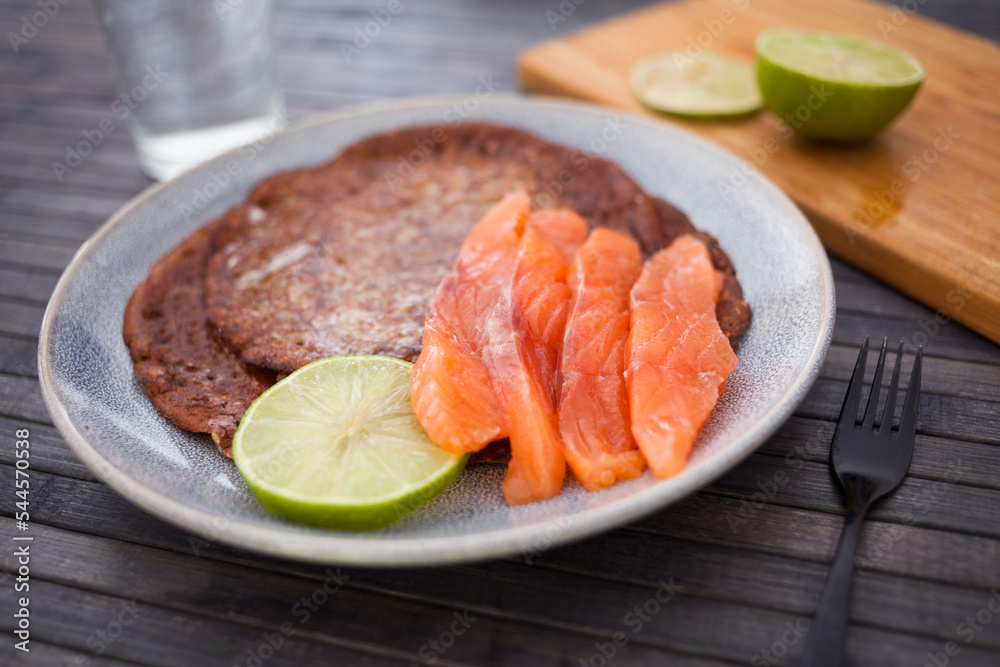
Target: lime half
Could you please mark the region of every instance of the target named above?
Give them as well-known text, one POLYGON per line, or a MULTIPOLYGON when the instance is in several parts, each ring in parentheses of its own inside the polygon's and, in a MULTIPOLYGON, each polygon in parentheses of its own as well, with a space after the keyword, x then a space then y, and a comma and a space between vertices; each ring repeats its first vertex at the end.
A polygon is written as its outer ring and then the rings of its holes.
POLYGON ((252 492, 265 507, 296 522, 335 528, 370 529, 382 528, 427 503, 449 485, 465 465, 466 456, 447 453, 430 440, 412 410, 410 387, 412 364, 395 358, 376 356, 347 356, 322 359, 299 369, 261 395, 245 413, 232 443, 235 462, 252 492))
POLYGON ((756 44, 758 59, 758 81, 766 106, 802 135, 812 138, 846 142, 859 141, 872 137, 891 123, 912 100, 925 76, 924 69, 917 60, 902 52, 862 38, 830 33, 781 29, 765 31, 759 35, 756 44))
POLYGON ((752 66, 706 51, 693 58, 682 51, 653 54, 636 62, 630 70, 630 84, 634 94, 646 106, 661 112, 703 119, 719 119, 744 116, 761 109, 762 101, 756 83, 752 66))

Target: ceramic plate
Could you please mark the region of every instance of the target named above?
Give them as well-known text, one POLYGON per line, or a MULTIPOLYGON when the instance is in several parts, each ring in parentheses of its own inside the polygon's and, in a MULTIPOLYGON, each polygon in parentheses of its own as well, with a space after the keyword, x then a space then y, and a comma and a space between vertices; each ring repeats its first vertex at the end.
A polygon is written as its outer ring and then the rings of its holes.
POLYGON ((248 148, 237 150, 144 192, 122 208, 80 250, 60 280, 46 313, 40 338, 39 363, 43 394, 55 423, 73 450, 100 478, 138 506, 205 539, 273 555, 319 563, 397 566, 449 563, 532 553, 632 521, 687 496, 739 463, 788 419, 816 378, 829 343, 834 317, 833 282, 824 250, 804 217, 780 190, 736 158, 706 142, 663 123, 604 108, 563 101, 510 97, 481 102, 470 98, 428 98, 355 108, 308 119, 248 148), (198 227, 244 199, 255 182, 280 171, 324 163, 364 136, 408 126, 454 122, 463 118, 518 127, 560 144, 615 161, 650 193, 665 198, 687 213, 697 227, 716 235, 733 262, 755 317, 739 349, 739 365, 694 450, 687 470, 671 479, 657 481, 652 474, 591 494, 572 481, 555 499, 514 508, 506 507, 501 493, 504 466, 484 465, 467 469, 441 497, 390 528, 370 533, 328 530, 294 524, 269 513, 255 502, 231 461, 220 456, 209 439, 179 430, 159 416, 141 390, 120 331, 126 301, 154 262, 198 227))

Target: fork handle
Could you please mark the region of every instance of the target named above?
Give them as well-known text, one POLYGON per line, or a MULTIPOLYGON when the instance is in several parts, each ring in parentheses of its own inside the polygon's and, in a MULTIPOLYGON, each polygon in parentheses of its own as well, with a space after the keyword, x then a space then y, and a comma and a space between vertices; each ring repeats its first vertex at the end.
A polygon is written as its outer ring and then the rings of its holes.
POLYGON ((851 581, 855 555, 866 505, 849 507, 844 526, 830 571, 820 598, 815 617, 809 629, 806 642, 800 663, 801 667, 843 667, 844 660, 845 639, 851 590, 851 581))

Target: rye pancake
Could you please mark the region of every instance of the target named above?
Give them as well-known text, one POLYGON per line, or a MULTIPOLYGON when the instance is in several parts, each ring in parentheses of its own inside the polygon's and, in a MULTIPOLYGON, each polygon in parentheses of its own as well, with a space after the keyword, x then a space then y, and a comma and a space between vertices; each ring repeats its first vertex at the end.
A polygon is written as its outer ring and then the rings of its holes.
MULTIPOLYGON (((467 233, 492 205, 510 191, 524 187, 537 207, 561 206, 576 210, 591 226, 604 225, 634 235, 648 256, 680 234, 694 231, 686 217, 667 203, 649 196, 616 165, 546 141, 522 131, 483 124, 468 124, 451 127, 420 127, 379 135, 354 145, 333 162, 319 169, 293 172, 262 183, 249 198, 265 214, 247 221, 209 261, 204 285, 209 318, 245 362, 286 373, 325 356, 348 354, 384 354, 413 361, 419 355, 423 326, 436 286, 451 266, 467 233)), ((718 267, 729 275, 726 298, 719 308, 733 338, 746 328, 749 314, 726 256, 709 237, 718 267)))
POLYGON ((135 372, 147 396, 161 414, 185 430, 209 434, 224 455, 231 456, 232 439, 239 421, 249 404, 275 381, 275 372, 253 367, 241 361, 228 345, 216 337, 205 311, 202 286, 207 262, 230 224, 248 213, 247 206, 233 208, 225 216, 198 230, 158 262, 130 298, 124 313, 123 337, 130 350, 135 372))

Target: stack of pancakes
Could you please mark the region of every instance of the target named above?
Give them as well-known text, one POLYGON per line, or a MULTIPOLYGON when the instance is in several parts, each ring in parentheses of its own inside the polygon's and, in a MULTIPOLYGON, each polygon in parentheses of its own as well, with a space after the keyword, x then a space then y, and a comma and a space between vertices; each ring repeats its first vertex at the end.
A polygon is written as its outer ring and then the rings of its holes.
MULTIPOLYGON (((651 197, 614 164, 510 128, 481 124, 462 124, 449 126, 417 127, 371 137, 351 146, 326 166, 277 174, 260 183, 245 202, 203 227, 158 261, 126 306, 123 333, 144 391, 160 413, 183 429, 210 434, 222 453, 230 456, 233 434, 247 406, 276 380, 314 360, 340 354, 384 354, 413 361, 419 355, 424 322, 439 281, 449 270, 467 233, 494 203, 514 189, 527 189, 536 207, 569 207, 593 226, 605 226, 632 234, 648 257, 681 234, 695 231, 687 217, 665 201, 651 197)), ((716 313, 722 329, 734 344, 750 323, 750 311, 728 258, 711 236, 699 232, 725 282, 716 313)))

